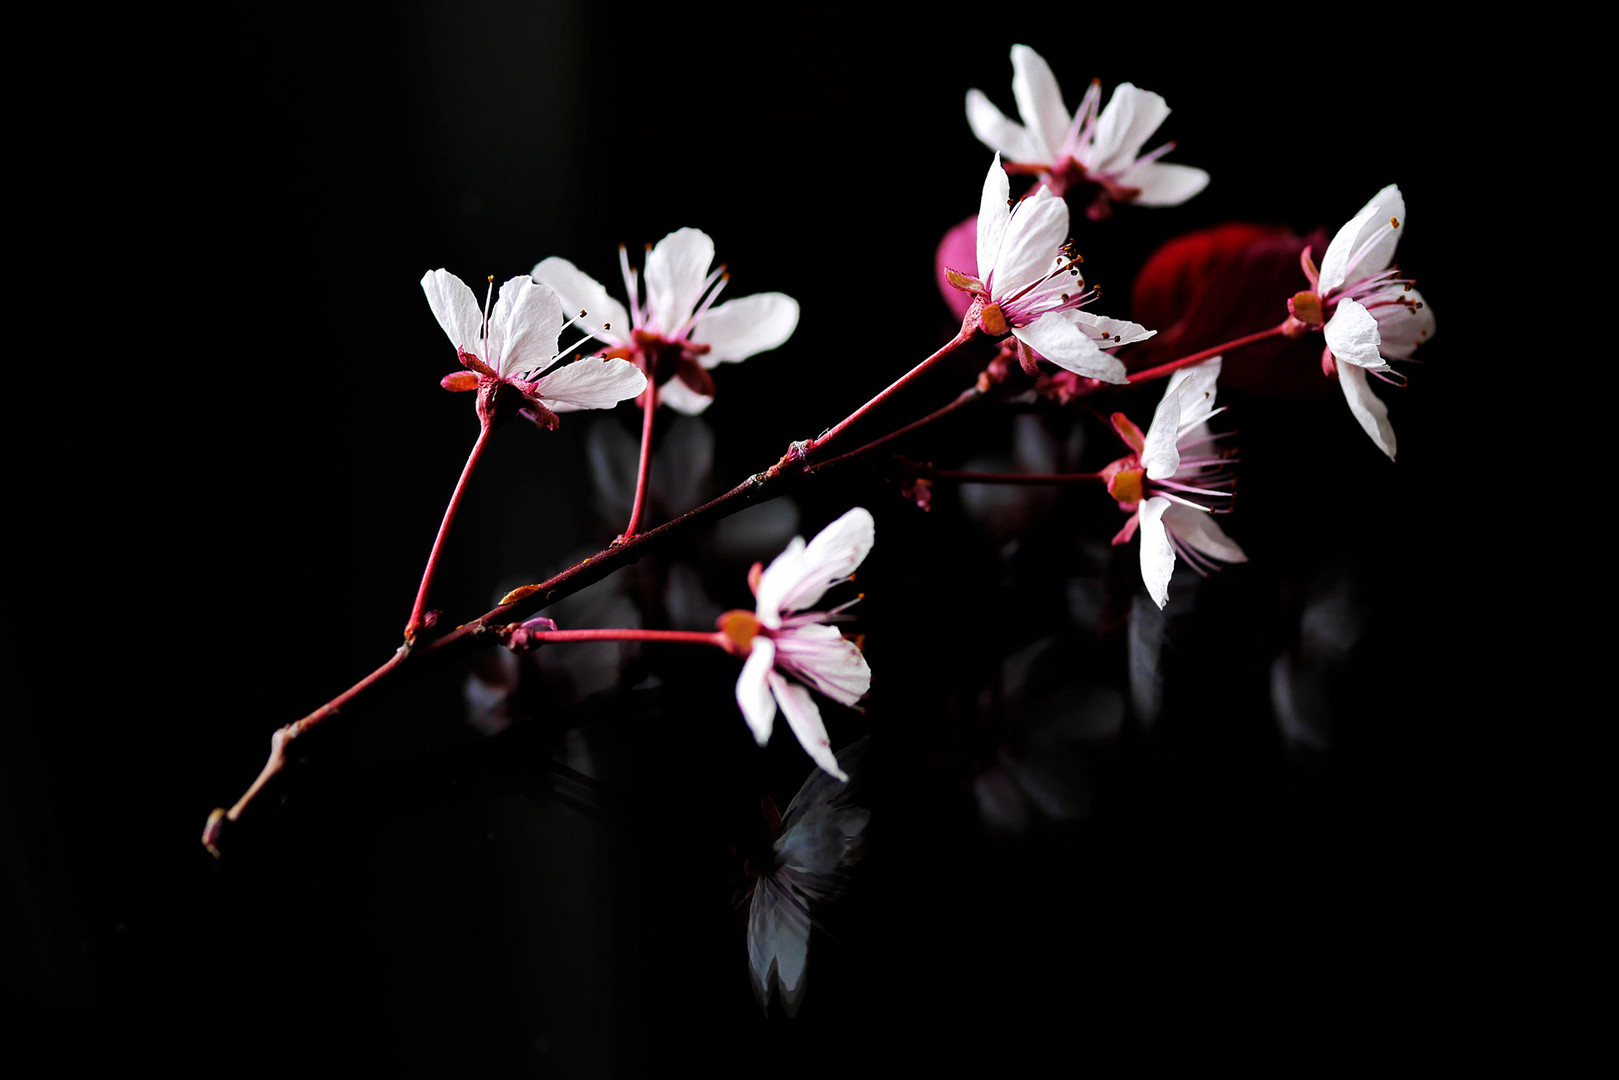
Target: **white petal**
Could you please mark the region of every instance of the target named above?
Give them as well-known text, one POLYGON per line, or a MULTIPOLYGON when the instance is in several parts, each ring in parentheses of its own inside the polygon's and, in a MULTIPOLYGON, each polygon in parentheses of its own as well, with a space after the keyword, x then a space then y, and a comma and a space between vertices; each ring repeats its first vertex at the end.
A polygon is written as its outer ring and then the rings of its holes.
MULTIPOLYGON (((1179 453, 1176 445, 1181 423, 1181 389, 1184 381, 1172 378, 1148 428, 1140 456, 1149 479, 1162 479, 1173 476, 1179 467, 1179 453)), ((1174 374, 1179 377, 1183 370, 1174 374)))
POLYGON ((1381 272, 1388 267, 1404 224, 1404 200, 1396 184, 1383 189, 1358 213, 1337 232, 1323 256, 1320 266, 1317 292, 1325 295, 1342 286, 1353 274, 1353 280, 1360 280, 1381 272), (1392 218, 1400 223, 1357 256, 1368 240, 1389 224, 1392 218))
POLYGON ((1365 307, 1353 299, 1339 300, 1335 313, 1322 328, 1326 344, 1339 361, 1371 369, 1388 370, 1388 365, 1380 353, 1381 337, 1377 321, 1365 307))
POLYGON ((1093 148, 1086 165, 1092 172, 1108 175, 1121 172, 1136 160, 1144 143, 1171 112, 1163 97, 1153 92, 1141 90, 1127 82, 1118 86, 1098 118, 1093 148))
POLYGON ((782 630, 775 640, 777 669, 786 670, 842 704, 853 706, 870 690, 871 670, 860 649, 834 626, 822 623, 811 623, 782 630))
POLYGON ((514 378, 540 367, 548 366, 555 356, 557 342, 564 320, 560 300, 552 290, 524 275, 510 279, 502 285, 490 318, 489 340, 486 344, 493 358, 485 358, 504 378, 514 378))
POLYGON ((1162 207, 1179 205, 1201 192, 1209 183, 1209 174, 1202 169, 1171 163, 1152 161, 1128 169, 1116 180, 1120 185, 1140 189, 1134 203, 1148 207, 1162 207))
POLYGON ((769 674, 769 683, 789 724, 801 745, 818 766, 831 775, 846 781, 848 776, 840 767, 830 747, 826 730, 818 709, 808 690, 787 680, 773 669, 769 674))
POLYGON ((995 268, 1005 234, 1008 220, 1009 181, 997 153, 986 177, 982 192, 976 227, 976 243, 977 271, 979 278, 987 284, 995 268))
POLYGON ((1352 413, 1361 426, 1379 447, 1393 460, 1396 453, 1396 438, 1388 419, 1386 405, 1370 390, 1368 374, 1360 368, 1340 362, 1337 367, 1340 382, 1352 413))
POLYGON ((672 334, 681 329, 694 310, 703 292, 703 287, 714 256, 714 243, 708 235, 694 228, 684 228, 672 233, 659 242, 647 256, 644 275, 650 329, 661 334, 672 334))
POLYGON ((531 277, 554 290, 558 294, 568 316, 585 309, 587 316, 583 321, 585 326, 598 330, 606 323, 611 329, 595 335, 601 340, 616 344, 627 340, 631 325, 626 309, 608 294, 606 288, 565 259, 552 256, 538 263, 531 272, 531 277))
POLYGON ((713 402, 714 398, 701 395, 689 388, 677 378, 670 380, 657 389, 660 402, 685 415, 696 415, 707 409, 713 402))
POLYGON ((769 740, 777 706, 769 688, 768 677, 773 671, 775 649, 771 640, 761 635, 754 638, 751 651, 741 670, 736 687, 736 696, 745 720, 760 746, 764 746, 769 740))
POLYGON ((1063 143, 1071 118, 1064 108, 1060 88, 1049 67, 1041 56, 1026 46, 1014 45, 1010 53, 1014 70, 1013 91, 1024 124, 1034 137, 1039 152, 1037 157, 1025 160, 1031 163, 1053 162, 1057 150, 1063 143))
POLYGON ((692 341, 710 346, 710 352, 700 358, 704 367, 712 367, 719 363, 738 361, 783 344, 796 328, 800 312, 798 302, 785 294, 775 292, 753 295, 714 306, 694 325, 690 337, 692 341))
POLYGON ((1167 590, 1175 560, 1175 555, 1162 519, 1166 510, 1173 504, 1165 498, 1155 496, 1141 504, 1139 511, 1140 558, 1143 578, 1150 596, 1161 610, 1167 604, 1167 590))
POLYGON ((1179 398, 1179 417, 1176 444, 1184 442, 1191 430, 1205 424, 1215 412, 1217 382, 1221 369, 1222 357, 1215 357, 1196 365, 1176 372, 1170 378, 1170 389, 1165 393, 1175 392, 1179 398))
POLYGON ((1069 311, 1047 312, 1026 326, 1013 328, 1013 334, 1049 361, 1078 374, 1112 383, 1126 382, 1126 370, 1122 362, 1102 350, 1084 331, 1069 311))
POLYGON ((1061 246, 1068 237, 1069 217, 1066 202, 1042 186, 1035 193, 1019 202, 1008 220, 994 267, 993 278, 983 277, 995 300, 1006 300, 1029 285, 1048 276, 1059 262, 1061 246))
POLYGON ((1435 330, 1434 316, 1419 292, 1414 288, 1400 295, 1423 306, 1414 311, 1401 306, 1379 308, 1373 315, 1377 319, 1380 337, 1380 352, 1386 359, 1408 359, 1418 346, 1431 339, 1435 330))
POLYGON ((801 610, 817 602, 828 588, 851 575, 869 552, 874 542, 874 521, 869 511, 857 506, 825 528, 806 547, 798 537, 762 572, 758 586, 757 605, 759 616, 770 627, 780 626, 779 615, 801 610))
POLYGON ((1213 514, 1179 504, 1171 504, 1163 515, 1163 525, 1177 538, 1195 550, 1226 563, 1241 563, 1247 561, 1247 557, 1240 547, 1226 535, 1216 522, 1213 514))
POLYGON ((483 357, 482 329, 483 317, 479 303, 469 287, 459 278, 442 268, 425 274, 420 282, 435 318, 454 346, 483 357))
POLYGON ((1157 332, 1130 321, 1114 319, 1089 313, 1085 311, 1076 309, 1070 313, 1069 318, 1078 322, 1087 335, 1100 342, 1105 337, 1107 341, 1106 348, 1112 348, 1137 342, 1154 336, 1157 332))
POLYGON ((587 409, 609 408, 626 399, 634 397, 645 389, 646 377, 635 365, 620 359, 585 358, 568 364, 538 380, 536 393, 551 411, 565 412, 587 409))
POLYGON ((1005 116, 979 90, 968 90, 966 101, 966 108, 969 125, 975 136, 992 150, 1014 161, 1038 163, 1043 160, 1038 147, 1028 131, 1005 116))

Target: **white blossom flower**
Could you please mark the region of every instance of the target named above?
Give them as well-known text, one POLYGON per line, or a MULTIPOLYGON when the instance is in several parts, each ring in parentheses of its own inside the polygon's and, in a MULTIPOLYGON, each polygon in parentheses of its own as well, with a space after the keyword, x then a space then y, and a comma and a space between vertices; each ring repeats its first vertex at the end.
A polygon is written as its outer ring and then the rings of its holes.
POLYGON ((1131 516, 1113 540, 1115 546, 1129 541, 1139 528, 1141 535, 1141 567, 1148 594, 1163 609, 1177 553, 1202 575, 1219 568, 1218 563, 1246 562, 1248 557, 1212 518, 1236 481, 1228 468, 1231 458, 1212 446, 1219 437, 1210 433, 1206 422, 1221 410, 1214 407, 1219 357, 1174 373, 1145 435, 1120 412, 1112 417, 1114 428, 1134 453, 1113 462, 1103 472, 1110 493, 1131 516))
POLYGON ((1033 374, 1035 354, 1080 375, 1118 384, 1127 380, 1124 364, 1103 350, 1151 337, 1154 333, 1135 323, 1098 316, 1078 309, 1098 297, 1098 290, 1087 287, 1068 236, 1069 217, 1065 201, 1043 188, 1015 203, 1008 199, 1009 183, 998 154, 985 180, 977 222, 977 277, 947 269, 949 283, 975 297, 977 326, 995 337, 1010 333, 1017 339, 1020 361, 1033 374))
POLYGON ((724 265, 709 270, 715 254, 713 240, 699 229, 685 228, 673 232, 647 251, 643 300, 637 271, 629 265, 625 249, 620 245, 620 262, 629 301, 628 311, 600 284, 567 260, 553 256, 538 263, 531 272, 534 279, 553 288, 571 308, 581 308, 591 314, 590 333, 607 348, 603 355, 635 361, 654 380, 661 401, 686 414, 700 413, 711 403, 715 387, 709 370, 722 363, 740 361, 783 344, 796 328, 800 308, 795 300, 779 292, 763 293, 714 304, 729 278, 724 265))
POLYGON ((807 754, 831 775, 846 779, 829 746, 825 725, 806 685, 845 705, 854 706, 869 689, 871 672, 859 648, 830 624, 848 604, 824 613, 803 610, 819 600, 830 587, 849 578, 872 548, 875 524, 869 511, 856 507, 826 527, 808 545, 798 536, 762 572, 756 564, 750 578, 756 598, 756 612, 732 611, 721 617, 720 625, 737 652, 747 656, 736 686, 736 696, 745 719, 761 747, 770 739, 778 704, 807 754))
POLYGON ((1325 338, 1322 368, 1339 379, 1353 416, 1372 439, 1393 460, 1397 442, 1384 405, 1370 390, 1368 373, 1377 374, 1386 381, 1401 382, 1388 361, 1409 359, 1418 345, 1432 337, 1435 321, 1411 279, 1402 277, 1391 261, 1405 218, 1404 198, 1396 185, 1388 185, 1338 231, 1327 248, 1318 272, 1307 248, 1300 261, 1313 289, 1295 295, 1288 305, 1297 325, 1307 328, 1321 327, 1325 338))
POLYGON ((1023 125, 1006 118, 979 90, 969 90, 966 102, 969 123, 979 140, 1008 159, 1011 170, 1034 174, 1057 195, 1087 181, 1100 189, 1089 210, 1091 217, 1105 217, 1112 202, 1157 206, 1176 206, 1200 192, 1209 182, 1204 170, 1157 160, 1174 147, 1169 142, 1144 155, 1141 147, 1171 112, 1161 95, 1124 83, 1117 87, 1105 108, 1097 113, 1101 83, 1093 81, 1072 117, 1065 109, 1060 88, 1044 58, 1024 45, 1014 45, 1010 53, 1014 70, 1013 93, 1023 125))
POLYGON ((646 376, 624 360, 588 359, 567 364, 545 373, 560 356, 555 347, 565 322, 560 301, 553 291, 521 275, 504 283, 490 312, 487 297, 482 312, 471 289, 456 276, 441 268, 424 274, 421 284, 434 315, 458 353, 465 370, 446 377, 441 384, 453 391, 479 390, 479 415, 488 422, 509 405, 544 428, 556 426, 556 413, 610 407, 643 391, 646 376))

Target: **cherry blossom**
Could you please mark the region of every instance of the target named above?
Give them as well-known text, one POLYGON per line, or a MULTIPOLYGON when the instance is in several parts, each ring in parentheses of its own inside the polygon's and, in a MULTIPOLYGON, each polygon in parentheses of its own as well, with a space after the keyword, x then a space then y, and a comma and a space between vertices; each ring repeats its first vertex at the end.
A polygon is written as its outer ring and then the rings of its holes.
POLYGON ((1078 309, 1097 298, 1099 291, 1086 285, 1068 235, 1069 216, 1065 202, 1044 188, 1017 202, 1008 200, 1009 183, 998 154, 986 177, 976 227, 976 276, 947 269, 949 284, 972 295, 975 302, 967 316, 981 331, 998 337, 1010 333, 1016 340, 1017 353, 1026 371, 1033 375, 1038 356, 1076 374, 1120 384, 1126 380, 1125 365, 1104 350, 1148 338, 1154 333, 1134 323, 1102 317, 1078 309))
POLYGON ((557 413, 585 409, 607 408, 642 392, 646 377, 634 365, 618 359, 586 359, 567 364, 545 373, 560 356, 554 349, 565 322, 560 301, 554 292, 522 275, 503 283, 491 312, 487 296, 481 312, 473 291, 456 276, 441 268, 424 274, 421 284, 434 315, 455 348, 465 369, 443 378, 442 385, 452 391, 477 390, 480 419, 487 424, 514 411, 543 427, 555 428, 557 413))
POLYGON ((1397 442, 1384 403, 1369 389, 1368 372, 1392 382, 1401 381, 1388 361, 1409 359, 1417 346, 1434 335, 1434 318, 1411 279, 1403 277, 1391 262, 1405 218, 1404 198, 1396 184, 1385 187, 1331 239, 1317 271, 1307 247, 1300 262, 1312 287, 1289 300, 1290 323, 1299 334, 1320 327, 1325 339, 1322 361, 1324 371, 1338 378, 1353 416, 1372 439, 1393 460, 1397 442))
POLYGON ((840 779, 846 778, 829 746, 826 728, 806 685, 845 705, 854 706, 869 689, 871 673, 860 649, 830 624, 849 604, 824 612, 805 612, 832 586, 849 578, 872 548, 875 524, 869 511, 856 507, 826 527, 808 545, 798 536, 762 572, 757 564, 749 577, 756 599, 756 612, 733 610, 720 618, 720 629, 730 640, 732 650, 747 657, 736 686, 736 696, 745 719, 761 747, 770 739, 778 704, 803 748, 820 767, 840 779))
POLYGON ((1107 217, 1112 203, 1135 203, 1145 206, 1174 206, 1199 193, 1208 184, 1208 174, 1200 169, 1159 161, 1175 144, 1168 142, 1145 154, 1140 151, 1171 111, 1161 96, 1126 83, 1119 85, 1099 114, 1100 83, 1093 80, 1072 117, 1066 110, 1059 86, 1045 60, 1026 45, 1014 45, 1010 53, 1014 71, 1013 92, 1023 124, 1008 119, 979 90, 969 90, 966 101, 968 120, 976 137, 1009 161, 1008 169, 1033 174, 1057 196, 1088 182, 1097 192, 1087 211, 1092 218, 1107 217))
POLYGON ((687 414, 702 412, 712 401, 715 386, 709 371, 721 363, 740 361, 783 344, 796 328, 800 307, 794 299, 778 292, 756 294, 719 304, 714 303, 730 277, 723 265, 710 270, 714 255, 713 239, 698 229, 683 227, 648 248, 644 271, 644 300, 639 276, 620 245, 620 264, 630 305, 628 311, 599 283, 565 259, 550 256, 533 267, 532 278, 554 289, 570 307, 580 307, 592 313, 591 335, 607 347, 603 355, 635 361, 658 386, 660 400, 687 414))
POLYGON ((1218 563, 1247 562, 1246 556, 1212 519, 1235 481, 1228 469, 1230 457, 1212 446, 1219 437, 1210 433, 1206 422, 1220 411, 1214 405, 1220 358, 1175 372, 1145 434, 1121 412, 1112 416, 1113 427, 1133 453, 1111 463, 1103 472, 1110 493, 1131 516, 1112 542, 1116 545, 1126 543, 1140 529, 1142 576, 1152 599, 1162 609, 1167 602, 1168 586, 1177 553, 1201 574, 1218 568, 1218 563))

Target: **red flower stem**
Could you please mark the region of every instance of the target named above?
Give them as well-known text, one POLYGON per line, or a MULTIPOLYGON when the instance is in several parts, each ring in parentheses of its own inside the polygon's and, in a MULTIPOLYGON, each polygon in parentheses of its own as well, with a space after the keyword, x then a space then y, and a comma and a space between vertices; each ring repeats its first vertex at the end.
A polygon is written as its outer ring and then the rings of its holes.
POLYGON ((1190 355, 1143 371, 1132 373, 1127 377, 1127 383, 1133 385, 1165 377, 1180 369, 1235 349, 1280 335, 1288 323, 1284 322, 1266 330, 1261 331, 1194 353, 1190 355))
POLYGON ((404 634, 406 645, 413 643, 417 632, 421 627, 424 611, 432 580, 436 572, 443 545, 458 509, 469 479, 477 464, 487 443, 491 430, 491 424, 484 423, 470 453, 448 504, 425 568, 419 588, 404 634))
POLYGON ((814 453, 918 376, 925 370, 969 340, 970 334, 966 331, 959 331, 950 341, 832 428, 807 444, 803 449, 806 456, 814 453))
POLYGON ((637 483, 630 520, 619 541, 627 540, 635 535, 643 514, 647 493, 647 485, 655 414, 659 403, 657 387, 649 378, 644 395, 644 414, 637 483))
POLYGON ((1021 486, 1059 485, 1100 481, 1104 479, 1101 473, 1039 474, 987 473, 948 470, 934 470, 924 475, 937 480, 949 480, 960 483, 999 484, 1021 486))
POLYGON ((725 648, 728 638, 720 632, 666 631, 624 628, 626 629, 595 629, 540 631, 529 631, 527 637, 531 640, 543 643, 556 643, 580 641, 627 641, 705 644, 725 648))
POLYGON ((807 473, 813 475, 830 468, 865 456, 878 448, 911 432, 949 415, 966 405, 981 398, 983 392, 975 386, 963 392, 953 401, 929 414, 854 450, 808 467, 807 473))

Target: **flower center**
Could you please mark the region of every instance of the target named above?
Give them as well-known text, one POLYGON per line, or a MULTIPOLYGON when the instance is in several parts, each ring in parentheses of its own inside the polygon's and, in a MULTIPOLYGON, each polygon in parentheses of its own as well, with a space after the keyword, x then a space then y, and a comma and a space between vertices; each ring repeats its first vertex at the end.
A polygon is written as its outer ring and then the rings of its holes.
POLYGON ((751 652, 753 640, 762 633, 768 635, 766 628, 761 624, 754 613, 741 609, 734 609, 723 614, 716 622, 720 632, 730 641, 730 650, 739 655, 746 655, 751 652))
POLYGON ((999 304, 991 303, 985 305, 980 314, 979 321, 980 325, 986 333, 997 336, 1006 334, 1009 328, 1004 314, 999 304))

